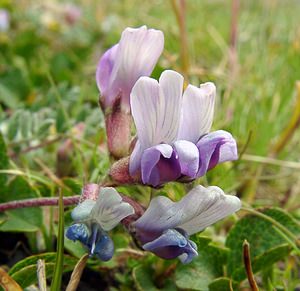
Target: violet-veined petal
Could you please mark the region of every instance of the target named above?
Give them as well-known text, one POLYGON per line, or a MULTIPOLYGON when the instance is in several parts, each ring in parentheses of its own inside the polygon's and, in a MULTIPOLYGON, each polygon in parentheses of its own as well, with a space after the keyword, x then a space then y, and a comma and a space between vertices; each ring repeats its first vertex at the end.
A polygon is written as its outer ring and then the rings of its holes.
POLYGON ((106 106, 112 105, 114 99, 118 93, 119 88, 117 86, 113 87, 111 85, 111 74, 114 67, 116 56, 118 52, 119 48, 119 47, 118 43, 105 52, 103 56, 101 57, 97 67, 96 74, 96 82, 101 95, 104 96, 104 101, 106 106))
POLYGON ((145 149, 153 145, 154 145, 154 139, 157 122, 157 115, 159 103, 159 85, 157 81, 153 79, 145 77, 141 77, 136 83, 133 88, 131 94, 131 108, 132 114, 135 124, 139 141, 142 149, 145 149))
POLYGON ((108 231, 115 227, 121 220, 130 215, 134 213, 134 209, 129 203, 123 202, 122 198, 115 189, 111 187, 102 188, 99 194, 99 196, 94 207, 91 212, 91 218, 95 220, 100 225, 103 230, 108 231))
POLYGON ((130 92, 136 81, 142 76, 149 76, 151 73, 158 59, 162 52, 164 44, 164 37, 161 31, 153 29, 149 29, 145 26, 138 28, 128 28, 123 31, 119 44, 120 48, 118 55, 116 57, 116 63, 111 74, 112 82, 112 86, 119 86, 123 89, 123 94, 122 98, 127 99, 128 105, 130 92))
POLYGON ((213 119, 214 107, 216 91, 216 88, 214 84, 210 82, 206 82, 208 83, 201 84, 199 88, 189 84, 184 93, 183 97, 182 112, 182 117, 178 137, 178 139, 187 140, 196 143, 202 135, 208 133, 211 127, 213 119))
POLYGON ((87 199, 77 205, 72 211, 71 215, 73 220, 76 221, 84 221, 90 219, 91 212, 96 203, 97 202, 91 199, 87 199))
POLYGON ((183 210, 178 202, 171 201, 168 197, 162 196, 157 196, 151 200, 149 207, 147 208, 145 212, 135 223, 136 228, 144 232, 155 233, 163 232, 165 230, 177 227, 181 223, 181 219, 183 215, 183 210))
POLYGON ((196 144, 199 150, 200 156, 200 165, 198 173, 197 172, 197 177, 201 177, 210 169, 214 167, 219 163, 227 161, 235 160, 238 158, 236 141, 235 140, 230 133, 222 130, 212 132, 202 137, 197 144, 196 144))
POLYGON ((223 191, 219 188, 214 186, 206 188, 199 185, 193 189, 178 202, 173 202, 168 198, 163 196, 159 196, 152 199, 149 206, 143 215, 135 223, 136 228, 146 233, 157 233, 162 232, 168 229, 177 227, 182 229, 188 233, 188 235, 201 231, 206 227, 211 224, 238 210, 241 206, 240 201, 237 197, 229 195, 225 195, 223 191))
POLYGON ((183 76, 176 72, 171 70, 165 70, 161 75, 159 81, 160 91, 161 89, 157 111, 157 121, 154 142, 158 144, 159 143, 170 143, 174 142, 177 136, 179 127, 180 118, 182 102, 183 80, 184 82, 183 76))
POLYGON ((180 166, 178 160, 177 154, 170 145, 166 144, 159 144, 159 145, 149 148, 145 150, 142 156, 141 163, 141 168, 142 180, 144 184, 149 184, 155 187, 166 182, 173 181, 179 178, 181 174, 180 171, 180 166))
POLYGON ((186 195, 181 201, 181 207, 185 210, 183 210, 186 215, 183 218, 181 223, 178 227, 186 231, 190 235, 198 232, 204 229, 208 226, 214 223, 239 210, 241 206, 241 202, 237 197, 230 195, 225 195, 223 191, 219 187, 213 186, 206 188, 201 186, 197 186, 186 195))
POLYGON ((198 149, 194 143, 184 140, 179 140, 174 143, 174 147, 176 152, 178 156, 178 160, 181 168, 181 174, 185 175, 189 177, 194 178, 196 175, 198 171, 199 165, 199 153, 198 149))
POLYGON ((140 169, 141 165, 141 161, 142 155, 144 150, 143 150, 139 141, 138 139, 134 147, 133 151, 130 156, 129 168, 129 172, 131 176, 135 175, 136 172, 140 169))

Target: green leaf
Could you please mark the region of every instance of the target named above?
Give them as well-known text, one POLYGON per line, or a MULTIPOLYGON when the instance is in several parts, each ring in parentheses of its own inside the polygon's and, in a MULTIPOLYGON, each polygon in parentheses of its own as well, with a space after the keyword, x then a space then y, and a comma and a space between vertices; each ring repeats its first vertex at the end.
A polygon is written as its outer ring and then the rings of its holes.
POLYGON ((209 284, 215 279, 219 277, 223 276, 223 267, 225 264, 228 251, 213 245, 209 245, 199 249, 199 256, 193 260, 190 264, 186 265, 181 264, 177 269, 175 275, 175 281, 178 288, 196 290, 209 290, 209 284))
POLYGON ((20 123, 19 125, 22 135, 23 138, 27 138, 31 136, 32 134, 32 124, 33 122, 31 113, 28 111, 23 111, 21 116, 20 117, 20 123))
POLYGON ((40 229, 36 226, 29 223, 25 220, 21 218, 13 216, 12 214, 7 212, 7 217, 4 221, 0 226, 0 231, 3 232, 34 232, 39 230, 40 229))
MULTIPOLYGON (((262 270, 265 266, 269 266, 285 257, 290 252, 291 248, 285 238, 276 231, 276 226, 269 221, 259 216, 251 214, 244 217, 236 223, 229 233, 226 243, 226 246, 230 248, 230 253, 228 257, 228 272, 235 280, 240 281, 247 277, 243 268, 242 247, 243 242, 246 238, 250 244, 251 250, 251 259, 254 273, 262 270)), ((284 227, 290 232, 296 236, 300 234, 300 226, 291 215, 280 209, 272 208, 263 211, 263 214, 271 218, 284 227)))
POLYGON ((140 265, 140 266, 135 267, 133 270, 133 278, 135 282, 137 290, 142 291, 146 290, 149 291, 158 291, 158 288, 154 285, 153 280, 151 276, 151 271, 148 267, 140 265))
MULTIPOLYGON (((37 260, 41 259, 45 260, 46 272, 46 277, 51 279, 53 272, 56 259, 56 253, 45 253, 37 255, 28 257, 21 261, 17 263, 10 269, 9 274, 11 277, 21 285, 21 287, 25 288, 37 282, 37 277, 36 273, 37 269, 37 260)), ((62 272, 67 272, 72 270, 77 263, 77 259, 67 255, 64 255, 64 263, 63 267, 62 272)))
POLYGON ((18 131, 19 131, 20 117, 22 113, 22 111, 21 110, 17 110, 10 119, 8 125, 8 129, 7 136, 9 140, 13 140, 17 135, 18 131))
POLYGON ((209 285, 209 291, 225 291, 232 290, 230 289, 236 290, 238 283, 234 281, 233 282, 230 278, 222 277, 217 279, 216 279, 212 281, 209 285))
POLYGON ((69 187, 72 191, 71 195, 76 195, 76 194, 80 195, 82 190, 82 183, 81 183, 78 181, 72 178, 67 177, 62 179, 64 184, 69 187))
POLYGON ((4 104, 8 107, 12 109, 14 109, 18 107, 18 103, 19 104, 15 93, 13 92, 8 88, 0 83, 0 102, 4 104))
POLYGON ((55 122, 53 119, 47 119, 43 121, 38 128, 37 132, 37 136, 40 138, 44 138, 48 135, 49 129, 55 122))
MULTIPOLYGON (((4 139, 2 134, 0 131, 0 169, 7 169, 9 166, 9 160, 7 155, 7 151, 4 139)), ((0 184, 1 186, 0 193, 4 192, 3 186, 6 184, 7 179, 7 175, 5 174, 0 174, 0 184)))
MULTIPOLYGON (((27 231, 29 232, 36 231, 43 226, 43 217, 41 208, 37 207, 32 208, 27 208, 11 210, 6 212, 8 217, 8 218, 0 227, 0 231, 27 231)), ((35 198, 39 197, 37 193, 28 183, 23 177, 19 176, 13 179, 7 188, 7 191, 0 198, 0 202, 5 202, 13 200, 18 200, 30 198, 35 198)))
MULTIPOLYGON (((252 259, 252 269, 253 273, 256 273, 265 268, 270 266, 280 260, 284 258, 290 253, 291 249, 290 245, 284 244, 283 245, 275 247, 267 251, 261 255, 256 257, 252 259)), ((238 281, 241 281, 245 279, 247 275, 246 274, 244 266, 243 265, 238 268, 232 273, 232 278, 233 278, 238 281)))

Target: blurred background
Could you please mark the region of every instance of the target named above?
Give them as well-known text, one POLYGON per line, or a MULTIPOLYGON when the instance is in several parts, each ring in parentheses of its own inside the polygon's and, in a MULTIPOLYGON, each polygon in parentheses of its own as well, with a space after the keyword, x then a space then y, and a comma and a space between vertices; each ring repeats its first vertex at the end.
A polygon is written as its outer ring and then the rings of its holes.
MULTIPOLYGON (((213 129, 229 130, 238 142, 240 158, 237 162, 221 164, 195 183, 206 185, 217 185, 226 191, 238 195, 246 206, 261 207, 277 206, 299 218, 300 166, 300 129, 300 27, 299 23, 300 5, 299 0, 230 1, 224 0, 148 1, 138 0, 26 1, 0 0, 0 114, 1 148, 7 148, 7 156, 0 159, 0 202, 32 197, 54 196, 58 187, 64 186, 64 195, 79 194, 84 182, 97 182, 106 175, 109 165, 109 158, 106 150, 103 114, 98 105, 98 91, 95 81, 95 72, 98 61, 104 51, 119 41, 121 32, 128 26, 137 27, 143 25, 164 31, 165 49, 152 75, 157 79, 163 70, 170 68, 183 73, 187 81, 195 85, 211 80, 217 85, 217 99, 213 129)), ((57 216, 56 209, 37 209, 11 211, 1 216, 0 265, 10 266, 29 255, 54 250, 57 216)), ((104 288, 130 290, 132 279, 131 272, 137 263, 135 255, 126 264, 127 254, 120 251, 121 255, 112 262, 104 264, 92 261, 83 281, 90 282, 81 290, 97 290, 100 281, 104 288), (98 270, 108 277, 99 276, 98 270), (92 280, 94 274, 96 289, 92 280)), ((286 287, 277 290, 294 290, 299 282, 299 260, 288 258, 278 270, 272 284, 286 287)), ((214 240, 224 243, 228 227, 234 223, 235 219, 206 232, 214 240)), ((184 185, 171 184, 160 190, 175 199, 184 194, 184 185)), ((130 238, 116 231, 117 250, 127 248, 130 238)), ((66 242, 66 251, 78 258, 83 252, 81 246, 66 242)), ((121 191, 141 199, 142 188, 137 187, 125 188, 121 191)), ((159 260, 155 260, 158 270, 170 270, 159 260)), ((177 287, 184 288, 184 283, 176 281, 177 287)), ((145 258, 153 264, 153 256, 145 258)), ((70 223, 70 218, 67 210, 66 221, 70 223)))

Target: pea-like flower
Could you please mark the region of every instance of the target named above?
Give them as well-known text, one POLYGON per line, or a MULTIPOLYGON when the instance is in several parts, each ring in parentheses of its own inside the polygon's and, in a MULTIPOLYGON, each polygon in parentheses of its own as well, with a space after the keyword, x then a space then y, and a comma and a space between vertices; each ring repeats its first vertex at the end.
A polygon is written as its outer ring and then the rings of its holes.
POLYGON ((126 28, 123 32, 119 43, 115 45, 104 53, 98 64, 96 72, 96 82, 101 94, 100 99, 101 106, 106 116, 106 124, 108 147, 111 154, 117 158, 120 158, 128 155, 130 140, 131 119, 130 112, 130 93, 137 80, 142 76, 149 76, 152 72, 155 65, 162 52, 164 44, 164 37, 161 31, 147 28, 145 25, 139 28, 126 28))
POLYGON ((134 149, 130 157, 129 170, 131 176, 140 175, 143 183, 154 186, 158 186, 164 183, 180 179, 191 180, 202 176, 219 163, 237 159, 237 147, 236 142, 230 133, 222 130, 210 132, 213 118, 216 89, 214 84, 210 82, 202 84, 198 87, 189 84, 183 94, 183 77, 175 71, 168 70, 163 72, 158 82, 150 77, 141 77, 136 83, 131 92, 131 109, 137 132, 137 141, 134 149))
POLYGON ((239 210, 241 206, 240 200, 237 197, 225 194, 220 188, 213 186, 206 188, 202 186, 197 186, 192 190, 178 202, 173 202, 168 198, 163 196, 159 196, 152 199, 149 206, 145 212, 133 225, 136 230, 136 237, 142 243, 143 249, 152 252, 158 256, 165 259, 172 259, 177 257, 184 263, 189 263, 194 257, 198 255, 197 246, 189 237, 191 235, 201 231, 221 219, 239 210))
POLYGON ((115 189, 110 187, 106 188, 101 188, 100 192, 97 184, 89 184, 84 194, 90 193, 98 200, 90 199, 86 199, 75 207, 71 214, 75 223, 68 228, 66 232, 67 238, 74 241, 78 240, 87 247, 91 256, 96 255, 100 260, 107 261, 112 258, 114 251, 114 246, 113 242, 107 233, 109 231, 115 227, 119 222, 130 215, 134 214, 134 208, 128 203, 123 201, 122 198, 115 189))
POLYGON ((116 98, 121 95, 121 101, 123 106, 127 106, 129 111, 129 99, 131 90, 138 78, 142 76, 149 76, 162 52, 164 44, 164 37, 161 31, 153 29, 149 29, 145 26, 138 28, 126 28, 123 32, 119 43, 115 45, 104 53, 99 62, 96 73, 96 82, 101 94, 103 103, 105 107, 112 106, 116 98))

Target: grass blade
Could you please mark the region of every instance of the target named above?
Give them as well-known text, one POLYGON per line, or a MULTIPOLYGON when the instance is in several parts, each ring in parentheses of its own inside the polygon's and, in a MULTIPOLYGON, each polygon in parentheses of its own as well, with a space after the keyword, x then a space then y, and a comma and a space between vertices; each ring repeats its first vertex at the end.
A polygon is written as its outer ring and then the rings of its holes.
POLYGON ((63 269, 64 255, 64 212, 63 195, 61 189, 59 192, 59 224, 58 231, 57 246, 57 250, 55 267, 52 281, 50 290, 53 291, 61 290, 61 285, 63 269))

